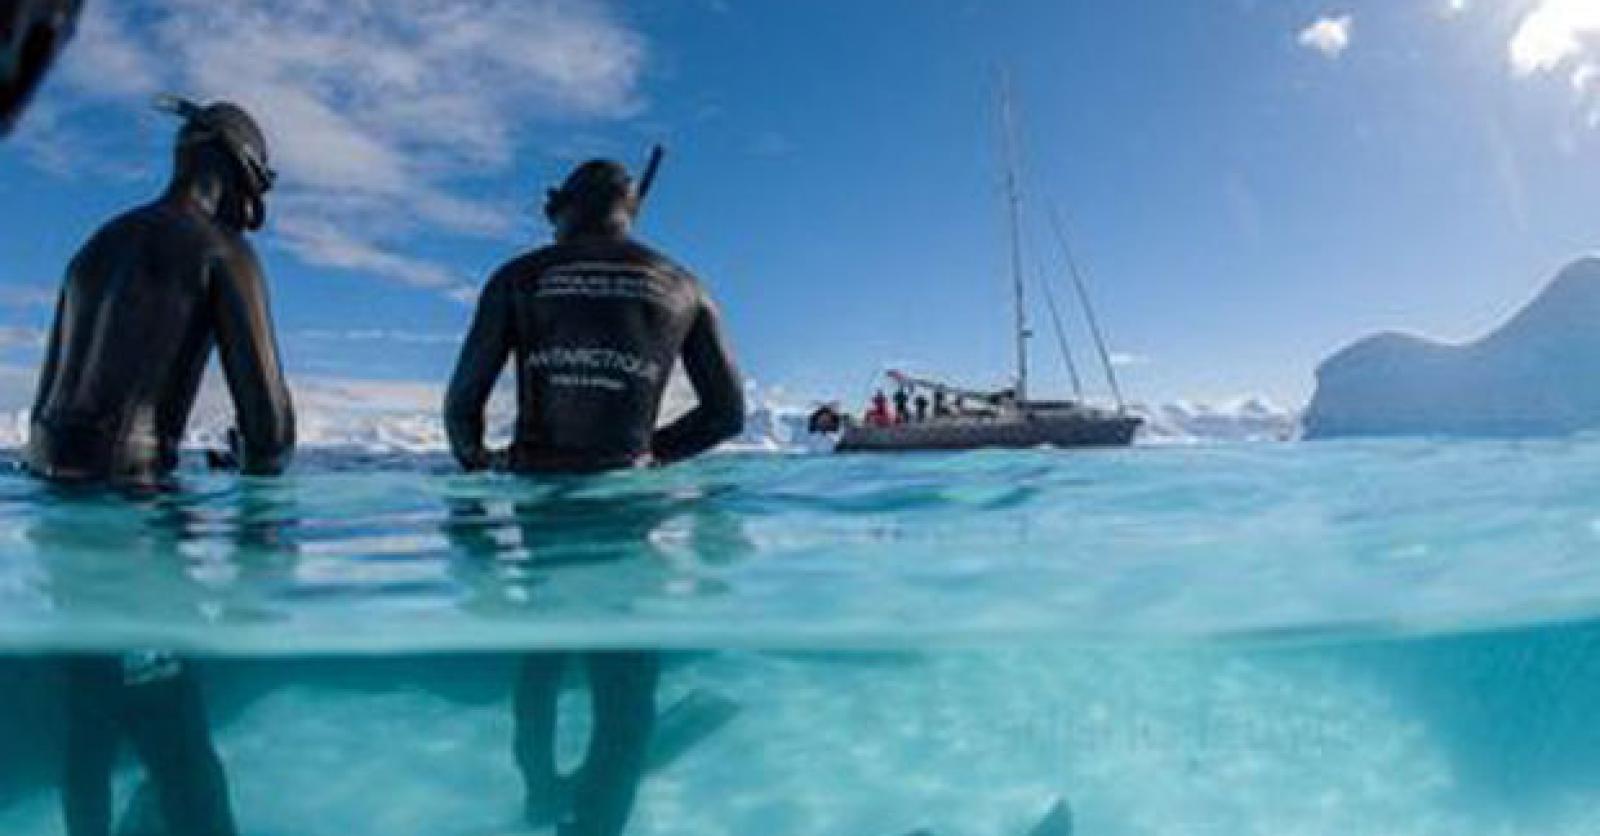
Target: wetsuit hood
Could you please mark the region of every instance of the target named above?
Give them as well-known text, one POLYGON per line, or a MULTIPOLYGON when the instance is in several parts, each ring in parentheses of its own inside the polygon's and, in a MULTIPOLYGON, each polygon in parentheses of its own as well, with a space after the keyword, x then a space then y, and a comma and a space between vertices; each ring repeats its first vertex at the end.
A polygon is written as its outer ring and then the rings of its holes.
POLYGON ((0 138, 10 132, 58 54, 74 34, 82 0, 0 0, 0 138))
POLYGON ((637 203, 636 189, 626 167, 612 160, 596 159, 584 163, 576 168, 559 187, 548 192, 544 211, 547 217, 557 228, 559 238, 585 231, 605 231, 625 234, 637 203))
POLYGON ((264 196, 273 186, 277 174, 270 168, 266 138, 257 122, 242 108, 229 102, 218 102, 203 106, 187 100, 169 96, 158 99, 157 107, 185 120, 177 141, 180 149, 209 144, 214 144, 226 151, 240 168, 245 204, 243 224, 247 230, 258 230, 265 222, 264 196))

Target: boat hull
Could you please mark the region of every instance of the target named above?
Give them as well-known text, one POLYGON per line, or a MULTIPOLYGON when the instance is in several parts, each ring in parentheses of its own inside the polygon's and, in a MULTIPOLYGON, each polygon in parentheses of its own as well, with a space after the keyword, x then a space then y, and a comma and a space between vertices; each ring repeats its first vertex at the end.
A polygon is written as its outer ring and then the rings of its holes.
POLYGON ((961 419, 878 427, 853 424, 843 429, 836 452, 959 451, 990 448, 1007 449, 1025 449, 1045 446, 1063 448, 1121 447, 1130 445, 1142 421, 1134 416, 1073 413, 1063 414, 1045 413, 1003 418, 961 419))

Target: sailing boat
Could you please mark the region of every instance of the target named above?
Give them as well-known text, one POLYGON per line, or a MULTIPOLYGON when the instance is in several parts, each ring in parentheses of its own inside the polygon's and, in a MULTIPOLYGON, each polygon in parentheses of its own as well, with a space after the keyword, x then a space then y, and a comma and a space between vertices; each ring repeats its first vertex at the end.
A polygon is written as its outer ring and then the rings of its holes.
POLYGON ((824 434, 839 433, 837 452, 949 451, 988 448, 1030 448, 1042 446, 1065 448, 1129 446, 1143 419, 1126 411, 1111 359, 1075 258, 1058 217, 1051 213, 1052 228, 1066 257, 1081 306, 1091 329, 1116 405, 1114 410, 1091 405, 1082 400, 1082 388, 1065 339, 1048 283, 1045 287, 1061 348, 1073 380, 1076 399, 1038 400, 1031 398, 1028 341, 1032 335, 1027 322, 1015 123, 1008 86, 1002 83, 1002 125, 1006 154, 1005 176, 1016 359, 1014 387, 990 392, 967 389, 889 369, 884 376, 895 394, 893 411, 881 390, 863 421, 856 421, 833 405, 822 406, 810 418, 811 431, 824 434), (908 406, 914 401, 918 407, 914 414, 908 406))

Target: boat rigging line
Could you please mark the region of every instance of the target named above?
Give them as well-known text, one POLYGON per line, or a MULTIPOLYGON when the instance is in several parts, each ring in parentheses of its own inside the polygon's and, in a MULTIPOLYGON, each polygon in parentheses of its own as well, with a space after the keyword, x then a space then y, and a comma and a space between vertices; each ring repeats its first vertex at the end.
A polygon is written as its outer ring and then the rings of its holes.
POLYGON ((1048 207, 1050 226, 1065 258, 1071 278, 1102 362, 1107 381, 1120 413, 1126 410, 1125 401, 1115 371, 1114 365, 1088 292, 1078 260, 1067 236, 1057 206, 1052 202, 1048 207))
MULTIPOLYGON (((1081 402, 1084 398, 1084 390, 1082 380, 1068 340, 1053 288, 1045 269, 1043 258, 1037 258, 1036 264, 1038 282, 1044 296, 1060 353, 1071 382, 1075 399, 1081 402)), ((1035 256, 1039 252, 1035 249, 1035 256)))

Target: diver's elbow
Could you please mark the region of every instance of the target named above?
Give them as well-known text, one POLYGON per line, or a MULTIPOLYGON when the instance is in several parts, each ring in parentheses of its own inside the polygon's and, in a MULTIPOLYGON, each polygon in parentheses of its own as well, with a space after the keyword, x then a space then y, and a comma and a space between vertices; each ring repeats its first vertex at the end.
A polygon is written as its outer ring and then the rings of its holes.
POLYGON ((732 439, 743 433, 746 421, 746 412, 742 398, 719 410, 710 421, 711 434, 717 437, 719 443, 732 439))
POLYGON ((257 441, 246 440, 246 447, 241 458, 241 473, 253 476, 278 476, 288 469, 297 445, 297 430, 293 408, 285 404, 275 416, 271 427, 257 441))

